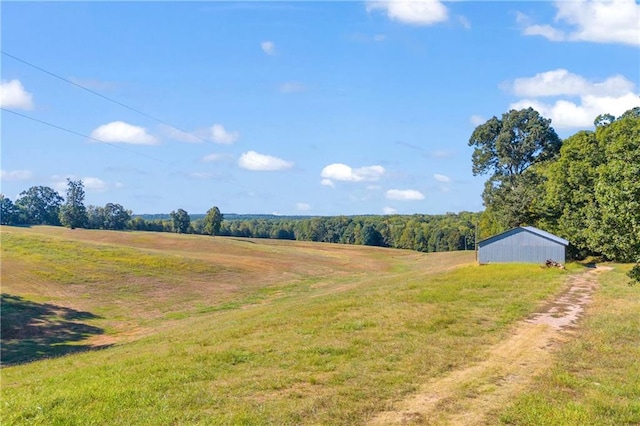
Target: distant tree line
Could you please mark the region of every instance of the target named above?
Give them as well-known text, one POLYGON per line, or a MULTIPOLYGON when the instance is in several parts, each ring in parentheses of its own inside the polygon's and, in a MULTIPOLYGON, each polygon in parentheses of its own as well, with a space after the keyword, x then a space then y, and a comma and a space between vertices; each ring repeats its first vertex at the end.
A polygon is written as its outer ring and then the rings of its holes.
POLYGON ((212 207, 194 227, 188 214, 185 210, 179 209, 170 213, 169 220, 157 219, 146 220, 140 217, 134 217, 131 210, 127 210, 120 204, 108 203, 104 206, 84 205, 84 186, 81 180, 75 181, 67 178, 66 200, 54 189, 44 186, 34 186, 20 193, 15 203, 7 197, 0 193, 0 225, 40 225, 65 226, 73 229, 78 228, 112 230, 131 230, 164 232, 195 233, 213 235, 218 235, 223 217, 217 207, 212 207))
POLYGON ((169 232, 242 237, 296 240, 402 248, 427 252, 474 249, 476 225, 480 217, 479 213, 463 212, 458 214, 432 215, 347 216, 321 217, 254 215, 230 215, 231 220, 225 220, 218 207, 213 207, 204 215, 194 215, 195 220, 183 209, 178 209, 167 215, 152 215, 136 216, 119 204, 108 203, 104 206, 84 206, 84 187, 81 181, 67 180, 66 200, 50 187, 36 186, 22 192, 14 204, 8 197, 0 196, 1 207, 0 220, 3 225, 49 225, 91 229, 169 232))
POLYGON ((609 114, 600 115, 594 120, 595 131, 581 131, 561 141, 547 119, 531 108, 518 111, 512 110, 502 115, 501 119, 494 117, 475 129, 468 143, 475 148, 472 156, 473 174, 489 174, 483 194, 485 209, 480 219, 481 238, 521 225, 533 225, 558 235, 570 241, 571 256, 578 258, 595 255, 622 262, 640 261, 640 107, 636 107, 616 118, 609 114))
POLYGON ((284 239, 399 248, 428 252, 474 249, 475 239, 475 224, 479 219, 479 213, 463 212, 458 214, 450 213, 443 215, 384 215, 315 217, 311 218, 287 218, 230 220, 223 222, 219 235, 241 237, 284 239))

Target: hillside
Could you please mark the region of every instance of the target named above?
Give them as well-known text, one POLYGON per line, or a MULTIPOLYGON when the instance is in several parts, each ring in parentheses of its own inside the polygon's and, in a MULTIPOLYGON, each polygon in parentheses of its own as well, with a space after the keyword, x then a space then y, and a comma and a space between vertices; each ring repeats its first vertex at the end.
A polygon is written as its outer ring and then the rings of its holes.
POLYGON ((49 227, 21 228, 2 227, 2 352, 3 366, 3 423, 128 424, 355 424, 366 422, 418 390, 423 383, 473 365, 484 358, 486 351, 503 340, 516 322, 525 317, 563 287, 569 272, 530 265, 474 266, 473 252, 423 253, 379 248, 289 241, 240 239, 167 234, 78 230, 49 227))

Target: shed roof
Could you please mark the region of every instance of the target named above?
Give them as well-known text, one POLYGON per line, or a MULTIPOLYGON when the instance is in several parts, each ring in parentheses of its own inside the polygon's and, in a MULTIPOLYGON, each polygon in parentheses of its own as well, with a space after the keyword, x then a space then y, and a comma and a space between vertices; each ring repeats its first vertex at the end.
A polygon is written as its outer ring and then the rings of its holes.
POLYGON ((532 226, 524 226, 522 227, 517 227, 493 236, 483 240, 479 242, 479 245, 485 245, 501 238, 506 234, 513 234, 519 232, 519 230, 523 230, 537 235, 543 238, 556 242, 565 246, 569 246, 569 241, 557 236, 532 226))

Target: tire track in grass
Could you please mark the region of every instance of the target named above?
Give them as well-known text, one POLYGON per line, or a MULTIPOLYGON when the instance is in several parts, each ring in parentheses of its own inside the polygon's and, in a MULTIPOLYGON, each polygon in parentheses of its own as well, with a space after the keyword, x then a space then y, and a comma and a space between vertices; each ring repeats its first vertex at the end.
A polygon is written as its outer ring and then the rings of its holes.
POLYGON ((497 422, 496 414, 531 383, 534 377, 541 373, 551 365, 553 358, 553 348, 569 338, 597 286, 597 273, 611 269, 606 266, 570 276, 565 291, 535 314, 517 324, 508 338, 488 350, 483 361, 464 369, 455 371, 446 376, 434 379, 423 385, 418 392, 395 404, 392 410, 382 412, 369 421, 370 425, 405 425, 424 424, 479 425, 493 424, 497 422))

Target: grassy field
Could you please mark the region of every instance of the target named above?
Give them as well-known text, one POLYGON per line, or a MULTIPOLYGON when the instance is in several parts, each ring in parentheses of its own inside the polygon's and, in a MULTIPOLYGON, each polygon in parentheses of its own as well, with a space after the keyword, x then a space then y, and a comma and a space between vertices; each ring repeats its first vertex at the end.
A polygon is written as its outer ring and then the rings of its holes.
POLYGON ((640 425, 640 288, 628 286, 629 279, 624 272, 630 268, 618 267, 600 277, 601 288, 596 294, 582 325, 558 353, 556 362, 550 367, 547 373, 537 378, 532 389, 519 396, 516 401, 503 412, 500 419, 503 424, 520 425, 640 425))
MULTIPOLYGON (((414 391, 428 379, 440 377, 481 360, 484 352, 507 336, 511 326, 561 289, 569 272, 535 265, 509 265, 475 266, 472 252, 426 254, 379 248, 268 240, 253 240, 149 233, 92 231, 42 227, 29 229, 2 227, 2 424, 362 424, 414 391)), ((541 400, 534 392, 515 404, 501 417, 505 423, 531 424, 532 401, 541 400)), ((618 283, 610 296, 617 301, 620 296, 618 283)), ((625 325, 632 334, 631 316, 625 325)), ((622 274, 610 275, 617 284, 622 274)))

